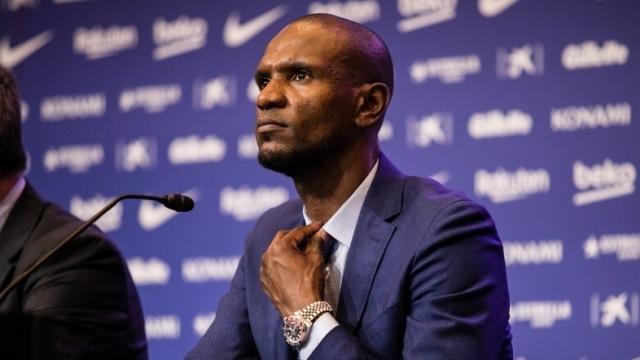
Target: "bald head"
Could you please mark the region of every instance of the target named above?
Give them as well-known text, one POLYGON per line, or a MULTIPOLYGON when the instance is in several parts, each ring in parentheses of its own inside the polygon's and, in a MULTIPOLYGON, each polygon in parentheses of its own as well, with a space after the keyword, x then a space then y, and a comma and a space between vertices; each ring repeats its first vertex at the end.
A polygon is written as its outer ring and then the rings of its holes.
POLYGON ((383 40, 374 32, 365 26, 343 18, 329 14, 309 14, 295 20, 282 30, 281 34, 291 27, 305 27, 310 26, 319 28, 335 34, 334 40, 340 43, 341 49, 341 55, 338 59, 345 69, 357 83, 373 83, 378 82, 386 84, 391 95, 393 93, 394 81, 393 65, 389 50, 383 40))

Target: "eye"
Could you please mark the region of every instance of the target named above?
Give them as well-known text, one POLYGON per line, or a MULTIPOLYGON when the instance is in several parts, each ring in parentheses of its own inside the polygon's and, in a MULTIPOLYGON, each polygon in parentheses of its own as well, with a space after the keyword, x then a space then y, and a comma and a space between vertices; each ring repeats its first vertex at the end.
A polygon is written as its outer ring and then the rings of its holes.
POLYGON ((257 79, 256 82, 257 85, 260 90, 264 89, 267 85, 268 84, 270 79, 267 77, 264 77, 257 79))
POLYGON ((292 81, 301 81, 305 80, 309 78, 309 74, 307 72, 300 70, 298 71, 296 71, 292 76, 292 81))

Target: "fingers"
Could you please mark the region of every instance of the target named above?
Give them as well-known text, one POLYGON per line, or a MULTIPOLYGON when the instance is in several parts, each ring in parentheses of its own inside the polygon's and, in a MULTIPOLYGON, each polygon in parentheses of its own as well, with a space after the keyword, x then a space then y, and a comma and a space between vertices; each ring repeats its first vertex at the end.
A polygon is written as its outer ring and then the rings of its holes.
POLYGON ((322 226, 322 222, 313 222, 308 225, 300 226, 291 230, 282 230, 277 233, 272 245, 285 245, 288 247, 294 247, 299 248, 304 247, 304 242, 307 238, 316 233, 320 230, 322 226))

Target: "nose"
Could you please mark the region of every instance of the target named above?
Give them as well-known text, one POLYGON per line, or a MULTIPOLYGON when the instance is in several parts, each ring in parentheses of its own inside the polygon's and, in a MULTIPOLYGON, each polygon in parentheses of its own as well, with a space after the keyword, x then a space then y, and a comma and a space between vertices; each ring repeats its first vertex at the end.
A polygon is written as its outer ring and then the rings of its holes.
POLYGON ((286 98, 282 84, 276 79, 271 79, 266 85, 260 92, 258 96, 256 101, 257 107, 261 110, 268 110, 272 108, 277 108, 284 107, 286 103, 286 98))

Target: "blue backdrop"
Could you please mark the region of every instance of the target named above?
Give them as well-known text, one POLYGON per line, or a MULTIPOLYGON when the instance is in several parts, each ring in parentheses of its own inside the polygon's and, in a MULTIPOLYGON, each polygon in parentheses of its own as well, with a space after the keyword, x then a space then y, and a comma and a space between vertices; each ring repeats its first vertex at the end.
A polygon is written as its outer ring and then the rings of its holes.
POLYGON ((113 197, 124 192, 164 193, 185 191, 198 201, 195 211, 178 216, 149 203, 126 202, 118 206, 99 223, 123 251, 142 297, 152 359, 178 359, 191 349, 213 319, 218 301, 230 284, 246 234, 262 211, 296 195, 288 179, 260 168, 255 159, 256 147, 252 136, 256 91, 251 78, 267 41, 290 20, 310 12, 330 12, 364 23, 379 33, 388 43, 395 61, 397 89, 380 136, 383 150, 404 172, 433 178, 461 190, 490 209, 504 242, 512 302, 511 313, 516 357, 523 359, 632 359, 640 356, 640 199, 635 190, 640 162, 640 123, 634 112, 640 105, 640 2, 632 0, 519 1, 515 0, 201 1, 0 0, 0 62, 12 68, 23 90, 24 137, 30 156, 29 178, 43 194, 82 218, 86 218, 113 197))

